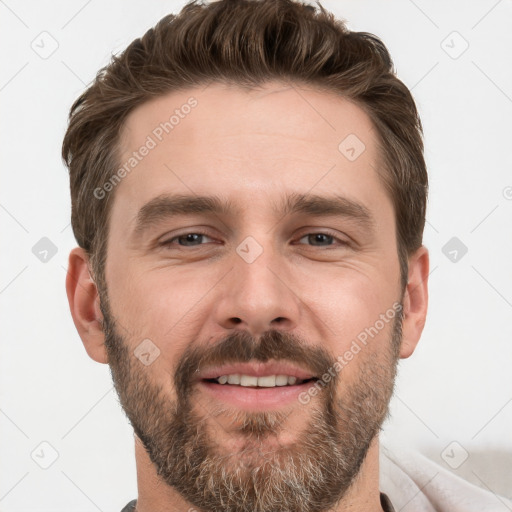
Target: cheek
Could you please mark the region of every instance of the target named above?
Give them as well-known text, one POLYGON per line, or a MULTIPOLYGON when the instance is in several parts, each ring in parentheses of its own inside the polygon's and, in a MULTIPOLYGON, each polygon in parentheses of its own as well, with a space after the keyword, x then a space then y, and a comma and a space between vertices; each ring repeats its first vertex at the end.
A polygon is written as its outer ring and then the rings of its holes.
POLYGON ((313 282, 310 278, 301 285, 301 292, 298 294, 314 315, 323 321, 328 328, 327 335, 333 340, 337 350, 344 350, 357 335, 366 328, 374 324, 380 314, 385 312, 391 305, 392 299, 389 288, 378 273, 369 269, 367 273, 361 268, 353 268, 331 269, 323 276, 318 273, 313 282))
POLYGON ((162 345, 172 340, 173 345, 195 332, 197 326, 205 321, 205 296, 219 279, 213 270, 202 272, 180 268, 161 268, 127 270, 114 276, 112 282, 116 282, 116 286, 112 287, 111 300, 113 304, 113 310, 117 312, 120 319, 135 332, 140 333, 162 345))
POLYGON ((343 278, 316 284, 310 288, 308 298, 316 299, 311 302, 311 307, 315 315, 320 317, 328 327, 326 343, 333 356, 340 363, 332 370, 340 374, 342 381, 355 383, 360 377, 360 369, 365 362, 375 355, 385 368, 389 365, 387 355, 390 350, 394 319, 397 313, 397 306, 395 291, 387 282, 385 276, 374 274, 373 275, 352 271, 346 271, 343 278))

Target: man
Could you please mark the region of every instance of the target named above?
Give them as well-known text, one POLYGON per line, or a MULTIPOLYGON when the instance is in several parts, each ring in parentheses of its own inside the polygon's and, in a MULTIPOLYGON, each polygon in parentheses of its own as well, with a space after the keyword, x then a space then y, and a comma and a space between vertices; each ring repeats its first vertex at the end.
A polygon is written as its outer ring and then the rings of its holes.
POLYGON ((424 510, 484 510, 496 498, 446 476, 445 482, 422 489, 401 469, 399 460, 385 459, 386 476, 379 464, 379 431, 388 411, 398 359, 410 357, 421 335, 427 313, 429 258, 422 241, 428 187, 420 120, 411 94, 393 72, 391 59, 383 43, 371 34, 351 32, 326 11, 289 0, 222 0, 208 5, 187 4, 178 16, 167 16, 110 63, 72 107, 62 152, 71 176, 72 224, 79 246, 71 252, 66 286, 73 319, 90 358, 109 365, 119 398, 134 431, 139 495, 124 511, 293 512, 424 510))

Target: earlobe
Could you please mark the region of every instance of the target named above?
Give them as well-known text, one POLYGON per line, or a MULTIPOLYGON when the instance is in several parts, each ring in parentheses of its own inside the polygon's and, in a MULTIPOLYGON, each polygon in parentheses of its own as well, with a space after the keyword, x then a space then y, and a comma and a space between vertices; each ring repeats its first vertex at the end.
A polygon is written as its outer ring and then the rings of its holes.
POLYGON ((99 306, 99 295, 96 285, 89 272, 89 259, 84 249, 77 247, 70 252, 66 283, 66 290, 71 313, 76 328, 88 354, 94 361, 107 364, 107 356, 104 343, 104 334, 102 328, 102 315, 99 306))
POLYGON ((409 257, 409 266, 408 283, 406 287, 403 301, 404 311, 402 329, 402 342, 400 352, 400 358, 408 358, 414 351, 421 336, 425 324, 428 306, 428 286, 429 264, 429 255, 426 247, 422 246, 414 254, 409 257))

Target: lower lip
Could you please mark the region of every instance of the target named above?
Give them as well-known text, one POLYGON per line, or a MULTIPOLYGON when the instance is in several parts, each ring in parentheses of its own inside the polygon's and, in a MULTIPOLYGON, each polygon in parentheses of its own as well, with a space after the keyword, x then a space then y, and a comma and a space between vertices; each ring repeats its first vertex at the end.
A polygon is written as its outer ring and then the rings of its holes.
POLYGON ((198 383, 203 391, 216 399, 234 406, 240 409, 253 411, 260 410, 275 410, 295 402, 299 403, 299 395, 307 390, 314 385, 314 381, 311 381, 296 385, 279 386, 268 388, 246 387, 234 385, 216 383, 203 380, 198 383))

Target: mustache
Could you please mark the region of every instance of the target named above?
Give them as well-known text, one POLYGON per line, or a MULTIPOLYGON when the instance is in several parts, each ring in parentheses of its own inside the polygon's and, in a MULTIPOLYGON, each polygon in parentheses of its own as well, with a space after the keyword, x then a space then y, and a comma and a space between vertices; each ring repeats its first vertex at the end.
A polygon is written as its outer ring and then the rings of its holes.
POLYGON ((321 346, 312 346, 298 335, 276 330, 267 330, 260 337, 256 338, 247 331, 236 331, 221 339, 211 344, 193 344, 189 345, 180 359, 174 371, 174 385, 179 397, 186 397, 192 386, 195 373, 202 368, 221 365, 227 363, 246 363, 252 361, 266 362, 270 360, 284 360, 294 363, 316 375, 321 375, 334 365, 336 358, 321 346))

